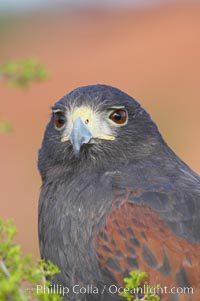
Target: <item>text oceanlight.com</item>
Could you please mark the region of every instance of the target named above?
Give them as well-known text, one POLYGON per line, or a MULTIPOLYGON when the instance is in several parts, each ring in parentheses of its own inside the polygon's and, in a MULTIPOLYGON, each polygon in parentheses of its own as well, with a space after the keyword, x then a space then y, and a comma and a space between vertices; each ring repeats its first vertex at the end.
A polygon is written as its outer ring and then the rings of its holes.
POLYGON ((70 288, 59 285, 53 285, 49 287, 48 286, 40 285, 36 285, 35 289, 37 293, 52 294, 60 294, 61 296, 65 296, 72 293, 75 294, 94 294, 94 295, 107 293, 114 294, 112 295, 117 294, 117 295, 123 292, 125 293, 129 293, 133 295, 143 294, 143 295, 148 293, 153 295, 172 294, 194 294, 194 289, 191 287, 169 287, 165 286, 155 287, 146 286, 146 285, 136 288, 132 288, 132 289, 129 288, 119 287, 113 284, 114 285, 104 285, 103 287, 99 288, 95 286, 88 284, 90 285, 82 286, 77 284, 70 288))

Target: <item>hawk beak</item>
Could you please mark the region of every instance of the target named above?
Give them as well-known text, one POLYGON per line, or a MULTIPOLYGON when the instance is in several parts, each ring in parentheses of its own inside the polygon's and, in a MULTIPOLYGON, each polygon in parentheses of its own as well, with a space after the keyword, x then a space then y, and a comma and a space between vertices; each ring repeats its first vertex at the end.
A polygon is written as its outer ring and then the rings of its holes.
POLYGON ((80 117, 76 119, 73 125, 73 128, 69 138, 72 144, 74 152, 76 157, 79 157, 82 144, 84 144, 88 143, 93 136, 92 135, 86 126, 83 122, 81 118, 80 117))

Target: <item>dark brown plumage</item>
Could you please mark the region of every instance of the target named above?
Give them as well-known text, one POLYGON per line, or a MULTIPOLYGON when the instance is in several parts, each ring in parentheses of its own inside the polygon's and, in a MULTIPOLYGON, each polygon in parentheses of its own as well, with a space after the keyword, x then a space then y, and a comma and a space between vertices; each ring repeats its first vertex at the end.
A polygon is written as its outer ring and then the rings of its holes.
POLYGON ((122 300, 117 294, 110 294, 109 289, 110 285, 123 286, 123 277, 127 276, 128 271, 139 269, 148 273, 150 285, 158 284, 169 289, 181 287, 193 287, 193 294, 162 294, 161 301, 199 301, 200 290, 200 177, 194 172, 170 150, 150 117, 136 101, 118 89, 103 85, 92 85, 74 90, 54 105, 52 117, 47 127, 39 156, 39 169, 43 180, 39 206, 39 235, 41 255, 45 260, 49 259, 59 266, 61 273, 54 278, 54 284, 59 284, 69 288, 69 293, 65 296, 65 300, 122 300), (97 288, 99 293, 89 292, 85 294, 75 294, 74 285, 86 287, 90 284, 97 288), (103 287, 106 291, 101 294, 103 287))

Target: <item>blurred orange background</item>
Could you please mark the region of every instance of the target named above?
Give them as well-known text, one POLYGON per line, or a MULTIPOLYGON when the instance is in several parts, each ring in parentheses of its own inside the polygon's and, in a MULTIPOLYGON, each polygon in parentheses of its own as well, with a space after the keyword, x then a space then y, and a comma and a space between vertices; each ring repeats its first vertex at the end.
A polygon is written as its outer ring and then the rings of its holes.
POLYGON ((48 10, 40 10, 20 15, 9 17, 4 16, 0 23, 0 64, 9 59, 18 59, 28 57, 36 57, 41 61, 51 75, 47 81, 37 84, 33 84, 29 89, 10 88, 4 81, 0 81, 0 118, 8 120, 13 124, 14 132, 7 134, 1 134, 0 139, 1 196, 0 203, 0 216, 4 218, 14 218, 18 229, 17 241, 22 244, 24 251, 33 253, 35 257, 39 255, 37 235, 37 205, 41 182, 37 167, 37 153, 40 146, 45 126, 49 120, 50 108, 54 102, 75 87, 95 83, 103 83, 116 86, 136 98, 151 115, 171 148, 188 164, 200 174, 200 141, 199 136, 200 126, 200 1, 171 1, 161 5, 161 0, 157 5, 120 8, 95 8, 95 7, 48 10))

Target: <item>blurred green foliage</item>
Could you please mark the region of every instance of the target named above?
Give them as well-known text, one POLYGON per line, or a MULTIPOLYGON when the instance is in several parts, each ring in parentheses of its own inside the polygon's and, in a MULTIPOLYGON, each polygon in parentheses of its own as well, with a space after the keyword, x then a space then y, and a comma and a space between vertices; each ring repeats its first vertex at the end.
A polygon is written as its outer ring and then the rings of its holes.
POLYGON ((124 278, 125 287, 124 291, 119 294, 119 295, 123 297, 128 301, 137 301, 141 300, 148 301, 159 301, 160 297, 155 293, 159 287, 159 285, 152 287, 145 281, 147 278, 147 274, 144 272, 137 270, 136 270, 129 273, 130 277, 124 278))
POLYGON ((34 262, 30 254, 25 256, 22 255, 21 247, 13 241, 16 231, 16 229, 12 221, 8 220, 9 221, 4 222, 0 219, 0 301, 26 301, 31 300, 34 296, 34 300, 53 301, 60 301, 62 300, 60 296, 56 294, 48 294, 40 290, 38 293, 36 289, 37 285, 41 285, 47 287, 50 285, 50 282, 44 279, 46 276, 51 277, 57 273, 59 273, 59 269, 54 265, 50 261, 46 263, 40 259, 38 262, 34 262))
POLYGON ((14 86, 23 87, 21 88, 26 87, 30 85, 32 83, 36 81, 40 81, 44 80, 48 78, 48 75, 45 69, 42 64, 40 64, 38 60, 33 58, 27 58, 21 60, 15 61, 11 60, 4 63, 0 65, 0 78, 8 81, 8 83, 14 86))
POLYGON ((0 133, 8 133, 13 131, 12 125, 7 121, 5 120, 0 120, 0 133))
MULTIPOLYGON (((15 61, 13 60, 8 61, 0 65, 0 79, 5 80, 7 81, 9 85, 18 87, 23 88, 30 86, 31 83, 40 81, 44 80, 48 78, 48 74, 44 67, 43 66, 37 59, 33 58, 26 58, 24 59, 15 61)), ((4 120, 0 120, 0 133, 7 133, 12 131, 12 126, 9 122, 4 120)))

